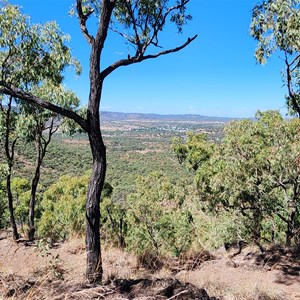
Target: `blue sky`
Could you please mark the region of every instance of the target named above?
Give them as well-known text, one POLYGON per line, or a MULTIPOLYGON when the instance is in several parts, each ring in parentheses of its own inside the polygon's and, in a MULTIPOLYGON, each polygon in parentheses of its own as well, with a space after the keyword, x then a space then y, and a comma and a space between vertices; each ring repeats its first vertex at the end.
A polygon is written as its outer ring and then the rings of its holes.
MULTIPOLYGON (((276 57, 269 60, 265 66, 258 65, 254 58, 255 42, 249 34, 249 27, 251 19, 251 11, 254 5, 262 1, 253 0, 190 0, 189 11, 193 16, 193 20, 184 28, 183 34, 178 35, 174 27, 168 28, 163 34, 160 44, 165 47, 174 47, 184 42, 187 38, 198 34, 198 38, 182 51, 127 67, 121 68, 112 73, 105 81, 101 106, 101 110, 112 111, 169 114, 197 114, 213 116, 246 117, 253 117, 257 110, 278 109, 285 113, 285 101, 284 97, 286 90, 281 79, 280 73, 283 67, 282 62, 276 57)), ((56 20, 64 32, 70 34, 71 38, 70 46, 74 55, 81 63, 83 67, 83 73, 77 80, 74 73, 66 74, 65 84, 76 92, 84 105, 88 98, 88 74, 89 46, 81 34, 76 17, 69 17, 68 12, 70 5, 74 2, 70 0, 13 0, 9 3, 22 5, 24 13, 30 15, 33 23, 38 23, 50 20, 56 20)), ((102 64, 105 67, 114 61, 127 56, 130 50, 115 33, 110 33, 105 48, 102 64)))

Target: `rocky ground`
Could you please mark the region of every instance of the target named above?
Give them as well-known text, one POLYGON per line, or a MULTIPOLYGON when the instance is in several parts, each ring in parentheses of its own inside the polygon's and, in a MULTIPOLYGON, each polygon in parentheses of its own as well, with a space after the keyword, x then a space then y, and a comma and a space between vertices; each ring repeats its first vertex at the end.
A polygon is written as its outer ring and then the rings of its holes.
POLYGON ((85 261, 85 251, 83 239, 73 239, 66 243, 54 245, 50 250, 46 243, 29 243, 25 241, 15 242, 9 237, 0 234, 0 299, 127 299, 194 299, 211 300, 216 299, 233 300, 237 299, 242 300, 258 299, 263 300, 291 300, 300 299, 300 247, 291 249, 273 246, 261 253, 257 247, 246 247, 240 252, 234 249, 227 251, 221 249, 213 254, 203 250, 177 260, 160 262, 155 260, 149 265, 150 256, 138 261, 134 256, 117 249, 107 248, 103 252, 105 274, 104 284, 100 286, 89 285, 84 281, 85 261), (156 265, 156 270, 151 272, 148 268, 156 265))

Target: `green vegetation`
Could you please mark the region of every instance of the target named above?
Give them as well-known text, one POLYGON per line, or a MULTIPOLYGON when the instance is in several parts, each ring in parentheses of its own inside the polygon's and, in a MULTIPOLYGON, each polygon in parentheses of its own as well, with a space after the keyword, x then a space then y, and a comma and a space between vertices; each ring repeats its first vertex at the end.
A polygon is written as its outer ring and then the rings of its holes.
MULTIPOLYGON (((257 112, 256 120, 239 120, 226 125, 223 138, 219 123, 209 124, 146 121, 142 124, 124 123, 125 127, 120 129, 120 123, 100 124, 100 104, 104 79, 120 67, 127 66, 182 50, 198 37, 190 37, 181 46, 161 51, 160 36, 167 22, 175 24, 179 33, 191 16, 185 12, 188 1, 105 1, 99 2, 76 0, 76 11, 82 33, 91 48, 89 98, 87 109, 78 109, 79 101, 74 93, 63 88, 63 73, 68 66, 73 66, 79 75, 81 68, 66 45, 68 37, 61 32, 55 22, 38 25, 31 24, 29 17, 22 14, 18 7, 2 2, 0 8, 0 78, 0 108, 1 164, 0 208, 1 226, 6 227, 9 221, 13 231, 14 239, 18 240, 20 228, 32 240, 38 223, 38 236, 52 241, 63 240, 73 235, 86 233, 87 279, 91 282, 101 281, 103 273, 101 257, 100 228, 102 236, 107 242, 123 247, 140 255, 149 253, 156 256, 179 256, 195 248, 218 247, 228 240, 243 239, 257 244, 278 243, 290 246, 300 241, 299 125, 299 119, 284 120, 277 111, 257 112), (100 69, 100 62, 109 27, 119 24, 115 29, 135 51, 104 69, 100 69), (95 36, 89 32, 87 20, 93 16, 99 21, 95 36), (69 132, 74 134, 78 131, 82 133, 67 139, 62 133, 69 132), (174 153, 170 152, 170 138, 175 137, 172 148, 174 153), (188 130, 192 130, 186 139, 181 136, 188 130), (60 133, 55 134, 61 124, 65 126, 60 133), (175 158, 175 153, 181 164, 188 168, 181 168, 175 158), (41 172, 48 175, 43 176, 40 184, 41 172), (158 47, 158 52, 150 52, 158 47), (106 144, 109 151, 106 155, 106 144)), ((287 102, 291 115, 300 114, 299 101, 299 1, 283 0, 269 0, 254 8, 251 33, 258 42, 256 57, 261 64, 277 50, 282 53, 286 68, 284 79, 288 89, 287 102)))
MULTIPOLYGON (((195 248, 216 249, 225 243, 240 239, 261 244, 269 243, 294 244, 298 242, 300 225, 299 208, 299 123, 298 119, 283 119, 278 112, 271 111, 263 113, 258 112, 255 120, 240 120, 225 124, 192 123, 195 133, 181 130, 184 125, 187 131, 190 127, 179 121, 172 131, 161 132, 164 122, 152 122, 139 121, 129 130, 129 121, 111 121, 104 124, 105 139, 109 149, 107 177, 110 184, 106 183, 101 202, 101 236, 107 243, 127 249, 141 255, 148 253, 163 256, 178 256, 195 248), (220 138, 216 139, 216 133, 220 138)), ((86 135, 76 133, 72 138, 56 132, 48 149, 49 153, 42 165, 41 185, 38 191, 36 220, 39 237, 48 238, 53 242, 64 240, 70 236, 83 234, 85 223, 85 198, 87 190, 91 157, 86 135), (67 155, 58 157, 59 152, 67 155)), ((16 148, 16 165, 12 182, 12 191, 14 198, 16 221, 20 228, 27 226, 26 217, 28 213, 29 190, 28 179, 34 170, 34 152, 29 143, 19 142, 16 148)), ((2 185, 2 226, 7 226, 9 220, 6 209, 5 190, 2 185)))
MULTIPOLYGON (((88 139, 93 159, 93 165, 87 194, 86 217, 87 279, 92 282, 101 282, 103 273, 101 256, 100 229, 100 198, 104 185, 106 173, 106 149, 102 136, 102 129, 100 125, 100 105, 104 80, 118 68, 131 65, 179 51, 183 49, 196 39, 197 35, 190 37, 182 44, 172 48, 161 50, 161 34, 167 24, 174 24, 176 29, 181 33, 184 25, 193 18, 186 11, 188 1, 174 1, 164 0, 160 1, 132 2, 103 1, 101 2, 77 0, 71 13, 77 15, 80 25, 80 29, 90 48, 89 65, 89 96, 87 110, 83 112, 75 110, 74 106, 69 106, 64 103, 58 103, 50 96, 41 94, 34 89, 45 81, 59 87, 63 79, 63 73, 67 66, 74 65, 79 70, 77 62, 72 58, 70 50, 65 43, 68 37, 61 32, 55 22, 50 22, 43 25, 34 25, 29 22, 29 17, 21 13, 20 8, 9 4, 5 1, 1 4, 0 19, 1 23, 0 34, 1 51, 0 56, 1 68, 0 93, 4 94, 39 108, 45 108, 68 119, 70 124, 75 124, 88 135, 88 139), (124 42, 132 47, 133 53, 128 54, 127 58, 118 60, 103 68, 101 64, 104 46, 107 42, 109 29, 121 34, 124 42), (94 18, 97 23, 97 30, 91 29, 89 20, 94 18)), ((34 202, 31 198, 30 204, 29 227, 29 237, 33 237, 34 229, 34 202)), ((12 227, 14 228, 14 238, 18 240, 18 234, 13 214, 12 199, 8 188, 12 227)))
POLYGON ((0 132, 4 139, 5 155, 9 170, 6 179, 6 188, 8 196, 8 205, 10 213, 10 220, 14 233, 14 238, 18 239, 19 235, 15 221, 13 202, 11 191, 11 174, 14 161, 15 146, 19 139, 35 143, 36 156, 35 161, 35 170, 32 177, 28 217, 28 239, 33 240, 35 231, 35 213, 36 195, 40 177, 40 169, 52 136, 62 123, 61 118, 56 110, 49 110, 49 106, 36 106, 32 101, 20 100, 25 97, 27 99, 33 94, 41 98, 45 98, 54 105, 58 106, 62 109, 73 111, 78 108, 79 100, 73 92, 65 89, 62 83, 63 79, 62 72, 69 66, 73 66, 80 74, 80 65, 72 56, 70 51, 64 43, 69 39, 59 29, 55 22, 49 22, 44 24, 32 25, 28 16, 22 14, 17 6, 11 5, 5 2, 1 2, 0 20, 1 26, 0 30, 1 34, 0 40, 1 50, 0 56, 1 66, 1 83, 7 88, 9 84, 14 91, 21 91, 22 96, 18 96, 7 91, 1 91, 0 114, 0 132))
MULTIPOLYGON (((192 247, 202 247, 206 244, 210 249, 221 245, 227 239, 220 236, 226 231, 224 226, 225 218, 221 225, 224 229, 217 230, 212 219, 199 212, 198 199, 193 184, 193 178, 186 169, 181 167, 171 149, 171 137, 184 135, 188 130, 192 129, 198 132, 209 133, 210 140, 218 140, 222 135, 223 123, 189 123, 185 121, 173 121, 172 127, 167 121, 137 121, 133 127, 128 120, 107 122, 103 123, 104 131, 104 137, 109 151, 107 177, 113 188, 112 192, 103 194, 101 210, 101 233, 104 240, 108 243, 125 247, 140 254, 144 252, 157 252, 162 255, 176 256, 192 247), (149 224, 158 236, 158 246, 154 247, 149 235, 145 234, 145 225, 134 216, 136 203, 140 201, 145 207, 150 197, 155 206, 161 209, 158 213, 161 219, 152 218, 153 224, 149 224), (163 204, 165 197, 176 206, 170 206, 173 211, 163 211, 163 204), (166 235, 157 229, 165 227, 173 230, 169 233, 169 240, 161 238, 166 235), (151 192, 151 181, 157 182, 157 189, 151 192), (145 189, 143 198, 138 197, 139 189, 145 189), (161 185, 166 187, 164 192, 159 192, 161 185), (145 242, 140 242, 138 247, 133 246, 146 237, 145 242), (173 128, 169 130, 161 130, 169 126, 173 128), (215 237, 216 241, 210 240, 210 235, 215 237), (179 238, 190 236, 189 240, 179 238)), ((85 223, 85 197, 87 189, 88 175, 82 175, 90 169, 91 157, 86 134, 76 134, 72 137, 67 136, 60 133, 55 133, 48 148, 48 153, 43 162, 41 172, 41 184, 38 190, 37 213, 36 220, 39 237, 46 237, 53 241, 62 240, 76 234, 82 234, 85 223)), ((34 171, 35 150, 32 144, 21 141, 16 145, 16 158, 13 175, 25 179, 31 177, 34 171)), ((24 198, 28 199, 28 191, 24 189, 24 198)), ((29 209, 25 209, 23 215, 25 216, 29 209)), ((18 217, 16 224, 21 225, 18 217)), ((28 222, 24 222, 25 229, 28 222)))
POLYGON ((226 210, 238 215, 248 232, 243 237, 257 243, 265 242, 282 243, 285 239, 285 244, 289 246, 293 242, 298 242, 300 225, 300 204, 299 155, 300 151, 299 134, 300 123, 299 119, 284 120, 278 112, 270 111, 264 113, 258 112, 256 116, 256 122, 249 120, 236 121, 229 124, 225 127, 225 136, 221 144, 215 144, 208 140, 206 136, 190 134, 184 144, 175 139, 173 147, 180 161, 186 164, 188 168, 193 170, 199 193, 200 199, 210 211, 226 210))
POLYGON ((271 0, 265 1, 260 5, 256 5, 253 9, 251 27, 251 34, 258 43, 255 55, 258 62, 262 64, 266 63, 266 60, 274 54, 280 57, 284 63, 284 69, 282 72, 282 78, 284 83, 287 87, 287 95, 286 97, 287 105, 291 114, 300 117, 300 91, 299 87, 300 75, 299 69, 300 63, 300 53, 299 49, 300 39, 300 17, 299 0, 271 0))
POLYGON ((43 213, 38 225, 39 235, 48 238, 52 241, 63 240, 72 234, 84 234, 85 217, 84 215, 85 207, 85 199, 87 188, 88 176, 85 175, 80 177, 71 177, 66 175, 61 177, 44 192, 42 201, 41 202, 41 206, 43 213))
POLYGON ((147 176, 138 178, 134 192, 129 195, 128 202, 127 216, 129 231, 126 237, 126 242, 130 250, 140 254, 147 252, 159 255, 173 255, 178 256, 190 249, 194 236, 192 222, 192 216, 187 204, 188 196, 188 192, 184 183, 173 183, 161 173, 151 173, 147 176))

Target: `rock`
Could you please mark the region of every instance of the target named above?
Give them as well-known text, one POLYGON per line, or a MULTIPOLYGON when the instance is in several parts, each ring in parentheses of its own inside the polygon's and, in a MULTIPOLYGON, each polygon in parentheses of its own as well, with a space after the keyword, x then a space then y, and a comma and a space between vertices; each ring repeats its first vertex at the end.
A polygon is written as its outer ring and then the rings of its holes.
POLYGON ((230 260, 226 262, 226 265, 230 267, 235 268, 239 267, 239 264, 233 261, 234 260, 230 260))
POLYGON ((148 279, 126 280, 124 279, 115 281, 114 284, 117 288, 118 292, 124 295, 130 299, 144 299, 171 300, 212 300, 216 298, 210 298, 206 291, 204 289, 200 289, 192 285, 187 283, 183 283, 176 279, 172 278, 164 278, 162 279, 154 279, 152 280, 148 279))

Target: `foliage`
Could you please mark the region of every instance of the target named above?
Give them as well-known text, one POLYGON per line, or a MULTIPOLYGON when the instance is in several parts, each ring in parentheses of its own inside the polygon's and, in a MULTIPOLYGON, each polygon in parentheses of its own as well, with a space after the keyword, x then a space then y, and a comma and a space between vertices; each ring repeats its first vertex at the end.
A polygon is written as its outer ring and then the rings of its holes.
POLYGON ((14 202, 15 212, 16 221, 22 228, 24 224, 27 224, 29 207, 28 209, 28 207, 30 198, 30 184, 28 180, 24 178, 14 177, 11 182, 11 187, 14 199, 14 202))
MULTIPOLYGON (((20 9, 16 6, 10 5, 2 1, 0 9, 1 34, 0 43, 1 47, 0 60, 2 66, 1 73, 1 79, 4 85, 12 84, 15 88, 22 88, 24 93, 32 93, 39 97, 48 99, 52 104, 56 104, 63 108, 67 108, 74 111, 79 105, 79 100, 74 93, 65 89, 62 85, 62 73, 67 66, 73 66, 77 69, 77 73, 80 74, 80 65, 71 55, 69 48, 64 44, 69 38, 62 34, 55 22, 49 22, 43 25, 32 25, 28 16, 21 14, 20 9)), ((34 105, 30 102, 24 101, 15 96, 14 103, 14 114, 17 115, 17 123, 15 131, 17 138, 23 138, 29 142, 35 142, 36 154, 36 169, 33 175, 31 192, 29 206, 29 231, 28 235, 29 239, 33 239, 35 230, 34 223, 34 217, 36 197, 36 192, 40 177, 40 169, 52 136, 62 121, 56 113, 34 105)), ((12 168, 14 158, 13 153, 15 149, 11 148, 10 168, 12 168)), ((6 136, 12 135, 11 129, 6 129, 6 136)), ((9 123, 13 123, 14 119, 10 118, 9 123)), ((2 113, 6 110, 2 108, 2 113)))
MULTIPOLYGON (((145 0, 136 2, 131 0, 126 2, 118 1, 115 2, 115 6, 110 21, 110 29, 119 35, 136 50, 136 56, 143 56, 149 46, 160 47, 159 41, 158 40, 160 32, 163 31, 168 23, 175 24, 179 33, 182 33, 183 27, 193 17, 187 12, 187 5, 188 1, 177 0, 173 1, 167 0, 151 1, 145 0)), ((101 22, 100 18, 103 10, 103 5, 101 1, 88 0, 83 1, 82 12, 83 15, 89 17, 93 14, 101 22)), ((74 9, 72 9, 71 14, 75 13, 74 9)))
POLYGON ((292 115, 297 113, 300 118, 300 73, 299 69, 300 65, 300 54, 299 50, 300 40, 300 0, 269 0, 264 2, 260 5, 256 5, 253 9, 251 27, 251 34, 258 43, 255 53, 256 58, 258 62, 264 64, 269 57, 273 54, 282 55, 282 59, 285 64, 285 70, 283 73, 283 79, 288 88, 287 103, 292 115))
POLYGON ((195 233, 195 237, 193 241, 192 249, 200 250, 198 249, 212 250, 219 249, 225 245, 225 243, 229 243, 234 242, 238 240, 247 240, 248 236, 248 231, 239 214, 238 211, 229 211, 223 210, 216 213, 214 212, 207 211, 202 203, 197 203, 195 202, 192 209, 193 221, 195 233))
POLYGON ((127 217, 128 222, 127 247, 131 250, 139 254, 147 252, 163 255, 173 255, 177 256, 186 251, 190 248, 194 234, 192 223, 192 216, 185 202, 185 199, 188 193, 185 189, 183 185, 173 185, 163 174, 158 172, 154 172, 145 177, 141 177, 137 180, 135 192, 129 195, 127 217))
MULTIPOLYGON (((244 120, 230 123, 225 128, 225 137, 221 144, 215 146, 215 151, 198 168, 195 176, 201 200, 207 203, 207 208, 217 210, 224 209, 238 211, 244 223, 250 231, 250 237, 258 242, 262 239, 274 242, 276 237, 281 241, 281 236, 285 234, 286 244, 290 244, 292 238, 297 239, 300 226, 300 218, 299 211, 300 207, 299 180, 299 145, 300 124, 298 119, 284 120, 277 111, 269 111, 264 113, 258 112, 256 117, 258 121, 244 120)), ((189 141, 181 147, 187 148, 189 141)))
POLYGON ((124 248, 126 244, 125 240, 127 232, 127 218, 126 220, 127 213, 127 204, 124 195, 120 194, 115 197, 111 197, 111 193, 105 197, 104 195, 101 205, 101 233, 106 242, 112 245, 124 248))
POLYGON ((45 79, 49 78, 54 84, 61 83, 63 78, 61 73, 68 65, 75 65, 78 75, 80 72, 80 67, 77 61, 72 58, 69 48, 65 44, 70 38, 66 35, 62 34, 58 26, 55 22, 48 22, 43 25, 30 23, 30 17, 20 13, 19 7, 2 2, 0 9, 0 46, 1 48, 0 59, 2 67, 0 71, 1 77, 6 82, 14 85, 18 87, 22 87, 27 90, 27 84, 37 84, 45 79))
POLYGON ((84 212, 85 210, 85 200, 87 189, 88 176, 84 175, 80 177, 71 177, 67 175, 61 177, 45 191, 42 199, 41 206, 43 213, 38 225, 38 234, 45 238, 49 238, 53 241, 62 240, 66 239, 72 233, 82 234, 84 230, 85 218, 84 212))
POLYGON ((208 137, 207 134, 201 133, 195 135, 191 132, 188 132, 186 142, 183 146, 182 142, 182 138, 174 138, 172 144, 172 150, 176 153, 178 161, 181 163, 185 162, 187 167, 195 171, 199 168, 199 166, 206 162, 211 156, 214 150, 214 143, 208 141, 208 137))
MULTIPOLYGON (((28 215, 28 206, 30 198, 30 185, 27 179, 18 177, 14 177, 11 181, 11 189, 13 196, 14 201, 13 202, 15 209, 14 211, 17 225, 21 227, 25 231, 23 226, 27 223, 28 215)), ((2 180, 0 184, 0 215, 2 215, 1 222, 2 226, 6 227, 9 222, 9 216, 7 208, 6 182, 5 180, 2 180)))
MULTIPOLYGON (((64 240, 72 235, 81 235, 84 233, 85 223, 85 212, 86 196, 89 177, 89 172, 81 176, 74 176, 66 175, 62 176, 43 193, 43 198, 41 202, 41 206, 42 214, 38 224, 38 233, 40 237, 48 238, 52 241, 64 240)), ((111 186, 107 183, 105 185, 104 196, 109 197, 111 193, 111 186)))

